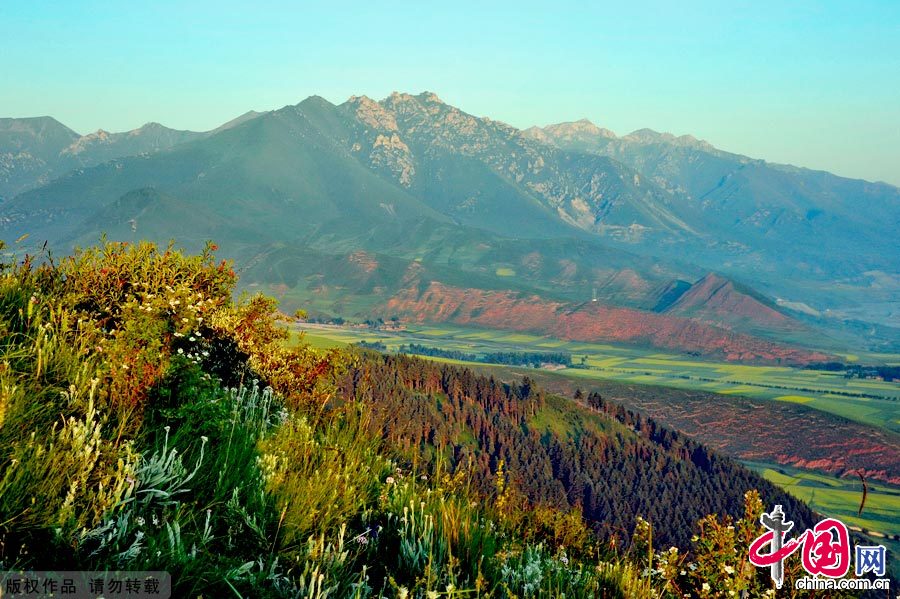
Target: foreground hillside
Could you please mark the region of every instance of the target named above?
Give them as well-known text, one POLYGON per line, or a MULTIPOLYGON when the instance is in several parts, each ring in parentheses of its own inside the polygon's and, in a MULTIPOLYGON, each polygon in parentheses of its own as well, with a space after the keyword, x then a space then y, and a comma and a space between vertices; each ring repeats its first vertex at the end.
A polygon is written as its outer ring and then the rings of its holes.
POLYGON ((368 597, 561 596, 576 597, 723 596, 747 590, 751 596, 769 596, 767 575, 744 560, 747 543, 761 532, 756 519, 765 504, 780 502, 804 525, 814 518, 809 510, 734 463, 651 422, 626 413, 592 395, 582 409, 527 382, 506 386, 463 369, 436 366, 417 360, 288 347, 272 302, 258 295, 233 304, 234 272, 208 249, 194 257, 148 245, 105 244, 62 259, 2 265, 0 280, 0 539, 2 568, 135 569, 171 571, 177 596, 368 597), (706 510, 720 513, 697 522, 706 510))

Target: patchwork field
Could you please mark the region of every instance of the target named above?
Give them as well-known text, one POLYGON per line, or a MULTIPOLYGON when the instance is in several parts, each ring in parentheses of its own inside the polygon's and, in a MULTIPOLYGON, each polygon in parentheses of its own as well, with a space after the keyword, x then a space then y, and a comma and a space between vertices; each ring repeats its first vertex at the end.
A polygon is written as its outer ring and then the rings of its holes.
POLYGON ((838 517, 848 525, 894 537, 900 536, 900 488, 868 481, 868 491, 862 514, 858 514, 863 491, 863 484, 857 477, 847 476, 840 478, 781 465, 759 462, 746 462, 747 466, 761 474, 768 480, 780 486, 804 501, 817 511, 838 517))

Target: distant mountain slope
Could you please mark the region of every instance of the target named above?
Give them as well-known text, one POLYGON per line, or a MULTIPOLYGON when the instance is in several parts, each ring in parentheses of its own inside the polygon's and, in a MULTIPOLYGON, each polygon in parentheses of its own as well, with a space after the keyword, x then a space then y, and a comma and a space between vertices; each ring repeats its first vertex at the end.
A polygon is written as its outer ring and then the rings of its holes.
POLYGON ((736 284, 731 280, 710 272, 697 282, 684 289, 682 293, 667 306, 660 311, 669 314, 686 317, 691 317, 729 327, 741 328, 745 325, 773 330, 799 329, 802 325, 779 310, 777 306, 751 290, 736 284))
POLYGON ((135 233, 145 237, 162 240, 176 233, 185 233, 178 241, 195 244, 213 236, 232 246, 263 245, 278 240, 296 240, 327 230, 338 230, 344 239, 363 244, 366 238, 382 236, 390 244, 405 224, 425 218, 438 222, 448 220, 398 187, 359 164, 340 141, 341 130, 323 130, 319 113, 322 100, 313 98, 303 104, 247 121, 214 135, 173 147, 169 151, 111 161, 90 169, 74 171, 41 188, 16 197, 5 204, 2 211, 6 230, 19 230, 54 240, 84 240, 132 219, 135 233), (148 198, 168 198, 168 207, 154 201, 139 208, 125 198, 142 189, 148 198), (185 217, 199 225, 191 231, 182 231, 178 221, 185 217))
POLYGON ((352 146, 365 163, 392 174, 400 184, 421 195, 434 207, 460 221, 506 234, 514 230, 517 235, 533 235, 536 209, 543 234, 560 232, 558 219, 590 232, 600 230, 612 237, 630 241, 650 230, 666 230, 678 236, 688 227, 670 210, 671 197, 652 184, 642 184, 638 173, 618 162, 589 154, 562 152, 549 145, 535 142, 513 127, 485 118, 477 118, 443 102, 432 92, 415 95, 395 93, 379 103, 365 97, 354 97, 338 108, 355 119, 358 137, 352 146), (549 220, 547 211, 557 217, 549 220))
POLYGON ((58 154, 62 149, 78 139, 79 135, 67 127, 51 117, 35 117, 33 118, 0 118, 0 147, 9 152, 27 153, 38 159, 46 160, 58 154))
POLYGON ((46 183, 56 171, 60 152, 78 139, 79 135, 51 117, 37 117, 33 118, 0 118, 0 200, 9 197, 23 190, 36 185, 46 183))
POLYGON ((62 150, 60 158, 64 161, 69 160, 74 164, 89 166, 117 158, 155 152, 169 148, 178 144, 204 137, 204 133, 170 129, 157 123, 148 123, 137 129, 121 133, 111 133, 101 130, 81 137, 62 150))
POLYGON ((828 360, 827 353, 805 351, 741 334, 684 317, 654 314, 628 308, 613 307, 596 302, 577 304, 549 301, 539 297, 507 292, 451 287, 432 281, 422 291, 421 286, 411 287, 388 302, 387 313, 395 313, 418 322, 445 322, 535 333, 568 340, 596 342, 621 342, 651 346, 705 355, 727 360, 762 361, 774 363, 799 364, 828 360))
MULTIPOLYGON (((118 238, 148 237, 164 240, 174 236, 188 245, 213 237, 237 256, 248 246, 248 259, 266 247, 284 243, 294 251, 305 245, 340 254, 362 249, 426 260, 430 264, 471 271, 495 280, 501 270, 505 289, 511 283, 548 288, 586 298, 597 285, 603 297, 635 303, 643 299, 642 291, 678 274, 694 276, 692 269, 667 268, 649 259, 607 248, 564 221, 534 197, 524 197, 514 185, 471 158, 446 151, 442 172, 456 175, 436 177, 462 194, 500 189, 495 196, 509 208, 506 212, 489 208, 496 219, 472 219, 479 229, 458 225, 459 219, 436 210, 430 190, 441 184, 432 182, 405 186, 395 175, 372 164, 372 152, 381 152, 372 131, 371 153, 360 150, 367 130, 365 124, 350 115, 359 101, 337 107, 320 98, 311 98, 297 105, 253 118, 214 135, 155 154, 121 159, 61 177, 52 184, 17 197, 3 206, 1 228, 8 239, 29 231, 36 238, 84 243, 104 231, 118 238), (486 183, 483 187, 465 186, 472 167, 478 170, 486 183), (486 233, 486 227, 507 233, 507 238, 486 233), (629 278, 617 277, 618 270, 631 268, 629 278), (555 234, 564 239, 540 240, 555 234), (525 235, 539 239, 514 239, 525 235)), ((296 271, 287 271, 271 275, 288 284, 296 284, 296 271)))
POLYGON ((199 132, 170 129, 158 123, 148 123, 137 129, 119 133, 101 130, 85 135, 80 135, 50 117, 0 119, 0 200, 6 199, 33 188, 38 187, 74 169, 94 166, 110 160, 161 151, 186 142, 204 138, 252 119, 264 113, 250 111, 209 132, 199 132))
MULTIPOLYGON (((880 283, 887 277, 895 288, 900 282, 900 242, 895 232, 900 228, 900 189, 890 185, 843 178, 824 172, 771 163, 725 152, 690 136, 677 137, 644 129, 620 138, 583 120, 524 131, 527 136, 565 149, 603 155, 629 165, 657 185, 680 198, 678 215, 699 234, 677 250, 684 258, 729 274, 740 274, 791 300, 803 295, 820 309, 865 303, 869 313, 886 319, 897 310, 896 297, 880 283)), ((642 251, 660 251, 660 238, 647 237, 642 251)))
MULTIPOLYGON (((435 221, 467 225, 512 238, 590 238, 575 222, 579 210, 590 212, 589 201, 608 214, 610 222, 631 222, 630 214, 655 205, 651 191, 634 187, 635 174, 610 159, 582 154, 572 155, 526 139, 511 127, 465 114, 427 94, 416 97, 397 93, 381 103, 357 97, 338 107, 316 96, 297 105, 261 115, 217 133, 152 155, 118 160, 61 177, 53 183, 8 201, 0 212, 4 230, 28 232, 52 239, 77 239, 96 234, 100 220, 83 221, 95 212, 113 206, 125 194, 149 187, 183 201, 191 198, 193 210, 230 210, 235 202, 254 201, 246 207, 252 214, 260 211, 270 233, 290 226, 289 240, 296 240, 304 230, 320 239, 338 239, 329 230, 340 217, 340 228, 368 227, 385 219, 403 221, 426 215, 435 221), (584 194, 573 190, 590 187, 584 194)), ((235 230, 258 225, 239 210, 235 213, 235 230)), ((666 222, 665 210, 653 207, 653 218, 666 222)), ((632 230, 609 224, 626 235, 632 230)), ((348 230, 336 234, 346 238, 348 230)))

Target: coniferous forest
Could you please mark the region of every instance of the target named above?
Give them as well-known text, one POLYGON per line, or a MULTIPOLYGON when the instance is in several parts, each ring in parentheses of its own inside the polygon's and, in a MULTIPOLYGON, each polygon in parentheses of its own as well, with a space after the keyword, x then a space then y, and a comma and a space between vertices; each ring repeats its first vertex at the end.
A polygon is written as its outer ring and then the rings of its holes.
POLYGON ((562 510, 577 509, 602 539, 626 541, 638 515, 655 523, 659 543, 688 547, 699 520, 709 512, 741 516, 746 491, 759 490, 767 506, 779 502, 805 526, 814 523, 813 513, 800 502, 738 464, 652 421, 590 393, 580 406, 565 398, 547 394, 526 377, 519 384, 509 385, 462 368, 405 356, 368 354, 340 381, 341 396, 358 398, 371 407, 374 427, 392 448, 411 462, 441 459, 452 468, 467 467, 479 491, 488 493, 499 464, 503 462, 508 476, 525 501, 562 510))

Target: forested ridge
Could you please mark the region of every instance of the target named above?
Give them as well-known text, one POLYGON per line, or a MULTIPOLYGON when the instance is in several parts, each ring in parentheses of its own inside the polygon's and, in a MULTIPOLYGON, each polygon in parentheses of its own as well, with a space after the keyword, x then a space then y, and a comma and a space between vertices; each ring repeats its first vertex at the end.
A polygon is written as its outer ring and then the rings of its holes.
POLYGON ((659 542, 688 548, 699 519, 710 513, 742 515, 746 491, 759 489, 767 506, 778 502, 804 528, 816 520, 807 506, 739 464, 651 420, 591 393, 581 403, 546 393, 526 377, 518 384, 506 384, 464 368, 401 355, 376 355, 368 351, 363 362, 341 381, 342 396, 361 398, 372 406, 381 434, 410 459, 437 452, 449 459, 454 466, 472 464, 480 490, 488 492, 499 463, 503 461, 512 481, 530 502, 566 509, 578 506, 594 530, 604 539, 627 539, 639 515, 655 523, 659 542))

